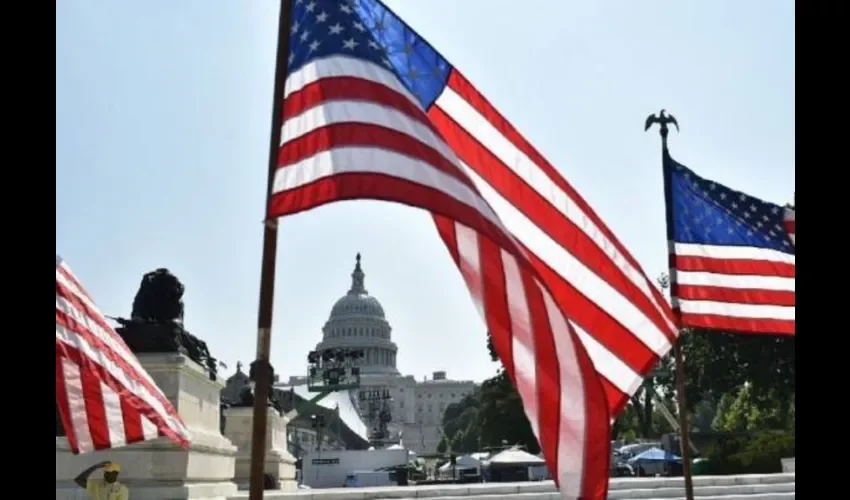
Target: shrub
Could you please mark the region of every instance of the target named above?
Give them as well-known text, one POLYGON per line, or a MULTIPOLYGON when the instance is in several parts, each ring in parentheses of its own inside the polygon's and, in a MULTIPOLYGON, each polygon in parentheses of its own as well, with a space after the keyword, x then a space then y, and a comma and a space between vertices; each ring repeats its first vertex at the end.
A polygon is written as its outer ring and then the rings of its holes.
POLYGON ((759 434, 741 451, 729 458, 741 467, 747 473, 777 473, 782 471, 781 464, 781 458, 791 457, 795 455, 795 432, 777 431, 767 431, 759 434))
POLYGON ((736 470, 736 464, 732 463, 731 457, 741 451, 745 445, 745 438, 738 436, 727 435, 725 436, 719 436, 711 442, 704 451, 703 456, 709 461, 705 468, 707 474, 716 475, 725 475, 739 473, 736 470))
POLYGON ((781 472, 781 458, 792 457, 795 453, 795 433, 791 431, 766 431, 753 434, 749 437, 735 436, 726 436, 715 441, 705 452, 705 456, 708 460, 707 473, 720 475, 739 474, 773 473, 781 472))

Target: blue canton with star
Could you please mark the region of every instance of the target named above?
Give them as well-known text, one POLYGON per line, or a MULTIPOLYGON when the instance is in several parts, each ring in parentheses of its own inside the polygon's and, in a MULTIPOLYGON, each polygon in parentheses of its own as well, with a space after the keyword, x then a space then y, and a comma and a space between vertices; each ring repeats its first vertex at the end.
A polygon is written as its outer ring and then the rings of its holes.
POLYGON ((424 108, 428 109, 442 92, 452 68, 447 61, 398 17, 378 0, 292 0, 293 4, 289 43, 288 70, 290 74, 316 59, 342 55, 369 61, 393 71, 424 108))
POLYGON ((773 249, 794 255, 794 248, 784 228, 784 208, 700 177, 668 156, 664 159, 671 183, 671 193, 673 238, 675 242, 724 246, 743 246, 773 249))

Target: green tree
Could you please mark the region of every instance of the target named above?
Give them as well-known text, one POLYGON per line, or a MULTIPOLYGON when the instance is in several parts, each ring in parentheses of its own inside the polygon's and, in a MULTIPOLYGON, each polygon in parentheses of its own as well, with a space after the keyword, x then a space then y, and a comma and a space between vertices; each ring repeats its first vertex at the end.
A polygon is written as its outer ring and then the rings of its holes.
POLYGON ((639 426, 637 422, 637 418, 635 414, 635 410, 630 403, 629 403, 616 419, 612 425, 611 436, 611 440, 632 440, 638 438, 638 430, 639 426))
POLYGON ((444 454, 447 450, 448 445, 447 444, 446 438, 444 435, 440 440, 436 449, 437 453, 442 454, 444 454))
POLYGON ((648 439, 656 439, 665 434, 674 431, 673 427, 664 417, 662 412, 654 405, 652 407, 652 412, 649 418, 651 424, 647 427, 641 419, 646 417, 638 415, 644 411, 646 407, 642 405, 636 405, 630 402, 617 418, 612 427, 612 439, 630 441, 640 438, 648 439))
MULTIPOLYGON (((539 452, 539 446, 524 412, 521 400, 502 367, 496 376, 483 382, 480 388, 460 401, 448 406, 443 415, 443 429, 454 452, 466 453, 477 451, 485 447, 494 447, 501 446, 503 442, 525 446, 531 453, 539 452)), ((498 361, 497 357, 488 334, 488 350, 491 360, 498 361)))
POLYGON ((668 353, 659 363, 650 375, 645 378, 638 390, 631 398, 629 404, 634 412, 634 417, 637 421, 637 433, 639 437, 647 438, 654 437, 662 433, 662 428, 667 429, 671 426, 655 408, 655 398, 660 398, 663 402, 668 403, 672 400, 675 378, 673 364, 672 353, 668 353))
POLYGON ((480 402, 480 393, 476 390, 456 403, 449 404, 443 414, 443 433, 451 439, 460 431, 464 430, 477 421, 478 417, 480 402))
MULTIPOLYGON (((753 405, 761 411, 769 413, 771 418, 760 418, 762 423, 785 429, 789 428, 792 415, 795 390, 795 337, 750 335, 697 331, 691 331, 684 334, 683 349, 685 380, 689 409, 693 411, 697 402, 705 399, 719 401, 718 405, 731 404, 746 385, 748 389, 739 405, 753 405)), ((718 414, 724 413, 727 408, 718 409, 718 414)))
POLYGON ((465 429, 464 429, 454 435, 451 439, 451 446, 450 452, 455 454, 462 450, 460 450, 465 429))
POLYGON ((479 411, 480 435, 482 446, 500 446, 504 440, 509 444, 525 446, 530 453, 538 453, 540 448, 525 414, 520 397, 502 368, 496 377, 487 380, 482 384, 481 393, 481 406, 479 411))
POLYGON ((713 399, 703 399, 694 405, 693 417, 691 423, 691 428, 693 432, 706 432, 711 430, 713 422, 717 414, 717 406, 713 399))
POLYGON ((731 393, 724 394, 721 400, 721 406, 722 412, 718 412, 714 419, 712 427, 716 430, 730 432, 738 432, 748 430, 748 422, 750 415, 754 408, 750 400, 750 391, 741 390, 737 396, 731 393))
POLYGON ((783 429, 788 422, 786 415, 784 422, 780 414, 783 410, 774 404, 776 399, 768 394, 758 397, 751 384, 746 384, 735 393, 724 395, 723 411, 717 413, 713 426, 717 430, 731 432, 776 429, 783 429))

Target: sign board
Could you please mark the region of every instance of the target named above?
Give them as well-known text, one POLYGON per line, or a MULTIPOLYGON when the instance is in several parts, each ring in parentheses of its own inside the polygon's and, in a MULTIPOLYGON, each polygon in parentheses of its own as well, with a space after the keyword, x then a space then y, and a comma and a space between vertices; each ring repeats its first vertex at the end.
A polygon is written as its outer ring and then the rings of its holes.
POLYGON ((315 458, 310 461, 314 465, 337 465, 341 462, 339 458, 315 458))

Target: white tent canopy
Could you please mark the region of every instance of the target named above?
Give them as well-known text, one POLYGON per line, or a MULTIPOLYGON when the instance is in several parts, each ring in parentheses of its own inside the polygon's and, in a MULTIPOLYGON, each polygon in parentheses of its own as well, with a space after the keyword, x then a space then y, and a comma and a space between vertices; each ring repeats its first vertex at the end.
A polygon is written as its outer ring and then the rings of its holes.
MULTIPOLYGON (((481 465, 481 461, 470 455, 464 455, 456 458, 456 462, 455 467, 456 469, 479 468, 481 465)), ((440 471, 444 471, 452 469, 452 465, 450 461, 441 466, 440 471)))
POLYGON ((438 473, 441 478, 453 478, 457 479, 462 476, 462 471, 474 470, 477 475, 481 473, 482 462, 471 455, 464 455, 456 457, 456 462, 454 466, 449 462, 445 463, 438 469, 438 473))
POLYGON ((513 464, 518 465, 544 465, 546 460, 519 449, 513 448, 501 451, 488 460, 489 465, 509 465, 513 464))

